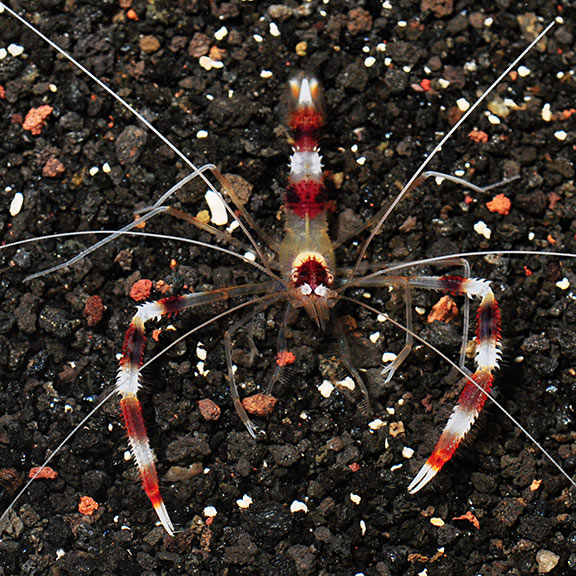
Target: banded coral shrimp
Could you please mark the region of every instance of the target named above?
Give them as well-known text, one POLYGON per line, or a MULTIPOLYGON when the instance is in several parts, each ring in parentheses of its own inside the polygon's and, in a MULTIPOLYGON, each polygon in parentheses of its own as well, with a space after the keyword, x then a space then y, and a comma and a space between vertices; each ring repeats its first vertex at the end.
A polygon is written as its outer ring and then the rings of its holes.
MULTIPOLYGON (((365 424, 347 402, 332 397, 329 401, 321 400, 314 386, 309 386, 313 378, 318 377, 311 331, 298 333, 298 327, 293 328, 293 337, 298 343, 298 368, 302 378, 308 384, 304 387, 296 386, 298 398, 283 397, 280 417, 273 418, 266 428, 273 446, 250 443, 243 432, 238 431, 237 421, 232 414, 218 423, 218 430, 202 422, 195 411, 185 417, 187 405, 206 395, 222 396, 222 406, 227 403, 222 376, 215 375, 217 368, 211 368, 214 380, 208 380, 202 391, 192 382, 186 390, 174 360, 186 355, 182 347, 178 354, 169 358, 168 366, 158 366, 157 369, 161 374, 153 379, 166 381, 166 392, 155 390, 145 402, 153 404, 158 412, 148 416, 149 423, 155 422, 161 428, 171 428, 171 438, 162 438, 168 434, 157 432, 154 443, 161 461, 172 462, 163 443, 176 437, 196 433, 195 440, 216 436, 209 444, 212 473, 191 480, 189 483, 174 483, 172 503, 168 494, 170 510, 178 515, 178 502, 182 502, 182 514, 196 514, 207 503, 214 503, 219 512, 212 525, 210 561, 218 563, 212 569, 221 574, 221 566, 235 566, 240 573, 266 573, 271 566, 284 566, 285 570, 294 570, 293 558, 300 555, 303 557, 298 570, 305 571, 307 562, 312 564, 309 574, 324 570, 330 573, 348 569, 374 571, 380 561, 380 573, 385 565, 392 573, 415 573, 424 567, 414 553, 431 555, 443 541, 451 549, 445 551, 447 555, 429 566, 430 573, 474 573, 484 564, 502 574, 502 564, 527 574, 534 562, 535 548, 530 545, 531 538, 539 547, 559 546, 558 531, 565 539, 569 535, 569 519, 557 519, 559 509, 569 509, 558 494, 566 487, 546 467, 544 485, 548 488, 533 495, 527 492, 525 483, 529 473, 520 481, 509 472, 502 477, 498 467, 509 462, 532 466, 531 459, 539 457, 522 453, 517 462, 514 456, 514 450, 526 450, 526 442, 512 432, 512 428, 492 410, 486 417, 490 424, 479 432, 474 451, 482 455, 477 463, 457 466, 453 486, 445 486, 450 482, 450 474, 438 481, 445 484, 440 495, 433 493, 410 499, 404 495, 409 474, 389 468, 401 461, 400 451, 407 444, 418 446, 427 435, 433 443, 436 434, 430 434, 430 429, 443 425, 446 415, 438 415, 435 407, 434 419, 425 420, 425 414, 417 408, 419 401, 425 399, 426 390, 438 398, 447 393, 451 397, 451 387, 438 375, 438 365, 426 351, 416 351, 411 362, 412 368, 405 365, 395 378, 396 383, 384 392, 373 391, 373 402, 395 408, 394 422, 403 422, 408 429, 413 426, 415 431, 408 441, 401 436, 388 439, 391 449, 385 449, 386 436, 365 431, 365 424), (500 523, 488 533, 467 531, 461 521, 452 521, 452 517, 473 506, 482 524, 500 523), (311 515, 290 515, 281 504, 308 496, 311 515), (429 508, 427 514, 438 515, 447 521, 448 527, 441 531, 420 514, 427 505, 437 508, 434 513, 429 508), (247 511, 238 510, 234 500, 247 490, 256 502, 247 511), (489 426, 497 419, 498 426, 504 428, 499 438, 508 433, 513 437, 503 449, 498 448, 498 430, 492 432, 489 426), (307 472, 305 484, 301 486, 294 483, 294 474, 307 472), (290 551, 284 559, 274 558, 277 545, 290 551), (484 559, 466 553, 467 545, 485 554, 484 559), (501 537, 502 526, 511 523, 501 545, 493 540, 501 537), (549 531, 552 537, 544 543, 538 539, 543 531, 549 531), (359 505, 349 499, 350 492, 362 496, 359 505), (227 455, 233 460, 230 467, 220 461, 227 455), (309 418, 301 420, 297 426, 298 416, 305 410, 309 418), (365 520, 366 534, 362 537, 360 520, 365 520), (470 470, 475 474, 471 484, 466 477, 470 470), (550 529, 550 513, 558 528, 550 529), (415 400, 402 397, 408 392, 415 395, 415 400), (557 498, 549 503, 549 489, 557 498), (447 503, 444 494, 449 491, 452 501, 447 503), (525 505, 517 501, 518 496, 528 500, 525 505), (314 527, 314 539, 310 541, 309 530, 314 527), (348 465, 361 465, 356 473, 348 465), (491 508, 496 501, 501 505, 494 512, 491 508), (487 481, 494 483, 498 488, 486 486, 487 481), (282 417, 293 421, 280 424, 282 417), (506 513, 516 517, 512 523, 506 513), (312 509, 314 502, 320 503, 315 510, 312 509), (371 507, 379 513, 370 515, 371 507), (177 389, 183 396, 176 398, 177 389), (505 483, 514 480, 518 485, 505 483), (336 569, 335 556, 340 564, 336 569), (460 489, 461 482, 467 489, 460 489), (178 414, 178 422, 173 415, 178 414)), ((123 562, 123 567, 131 565, 128 553, 141 553, 133 566, 156 565, 159 571, 172 569, 177 562, 187 563, 187 567, 181 570, 190 572, 202 564, 202 559, 194 552, 186 554, 192 544, 180 543, 183 548, 173 549, 171 556, 161 552, 154 557, 151 539, 157 541, 162 537, 155 533, 145 542, 136 542, 143 526, 149 532, 150 514, 142 499, 139 486, 126 486, 126 479, 118 477, 127 470, 121 456, 124 445, 115 433, 106 436, 105 425, 98 426, 96 421, 82 438, 73 443, 58 462, 59 482, 66 483, 55 496, 48 496, 51 487, 40 484, 32 489, 33 506, 46 520, 35 521, 31 509, 27 509, 24 518, 33 524, 21 533, 26 548, 36 549, 28 559, 27 570, 36 569, 36 574, 54 558, 54 551, 59 547, 67 553, 58 561, 64 570, 70 570, 68 562, 84 562, 87 567, 98 558, 94 550, 110 549, 110 542, 114 542, 115 554, 110 562, 123 562), (120 517, 117 523, 111 523, 110 533, 102 532, 102 516, 93 524, 81 523, 77 528, 74 523, 79 488, 106 493, 104 517, 116 514, 120 517), (72 539, 85 554, 80 556, 68 552, 67 542, 72 539), (97 446, 90 456, 86 454, 87 445, 97 446), (73 538, 68 528, 68 520, 74 525, 73 538), (121 530, 122 523, 128 523, 131 531, 121 530), (78 471, 88 471, 88 476, 78 477, 78 471), (110 454, 117 453, 116 461, 112 461, 110 454)), ((539 299, 554 297, 556 303, 533 314, 515 286, 514 293, 504 290, 501 296, 505 311, 514 306, 517 317, 525 322, 519 328, 513 317, 506 319, 506 335, 528 343, 522 381, 529 382, 539 373, 539 365, 543 363, 552 374, 548 374, 547 385, 556 378, 558 391, 534 392, 533 411, 544 398, 549 406, 553 399, 557 402, 567 390, 561 390, 560 384, 569 385, 570 354, 562 358, 554 358, 554 347, 559 346, 563 322, 570 323, 570 317, 559 318, 554 310, 565 310, 566 296, 547 277, 550 270, 560 278, 556 260, 551 265, 547 259, 539 270, 531 258, 530 265, 533 268, 529 286, 534 292, 542 281, 547 292, 538 294, 539 299), (530 338, 530 334, 538 336, 545 327, 555 336, 530 338), (553 362, 566 362, 563 368, 543 362, 549 355, 553 362), (538 347, 544 347, 544 354, 538 354, 538 347)), ((254 86, 238 91, 248 104, 253 96, 256 102, 269 103, 270 110, 263 105, 247 120, 234 118, 243 128, 247 122, 251 130, 245 130, 249 136, 258 134, 266 146, 255 146, 243 134, 244 128, 234 133, 234 127, 217 117, 221 110, 211 107, 213 122, 216 122, 214 132, 218 131, 218 120, 224 123, 227 140, 217 139, 222 149, 218 154, 224 154, 232 167, 235 162, 246 164, 247 180, 259 182, 265 192, 259 192, 251 200, 260 220, 273 227, 277 204, 272 205, 268 192, 274 186, 266 186, 264 164, 258 165, 258 157, 268 157, 268 163, 278 163, 277 176, 279 184, 287 176, 282 167, 288 154, 287 150, 274 151, 272 147, 282 148, 282 139, 271 137, 272 127, 278 125, 277 111, 271 112, 283 82, 266 84, 266 79, 259 80, 258 96, 254 95, 254 86), (234 152, 235 145, 243 147, 240 161, 234 152), (255 115, 266 119, 262 126, 253 117, 255 115), (230 138, 230 133, 239 135, 237 140, 230 138)), ((43 344, 37 348, 51 351, 52 357, 60 358, 59 370, 45 367, 53 358, 45 358, 40 352, 25 356, 27 363, 21 360, 26 385, 21 388, 30 398, 24 398, 20 410, 31 411, 33 405, 48 408, 40 415, 29 416, 28 422, 36 422, 40 433, 34 433, 32 443, 38 445, 33 449, 29 445, 12 454, 20 452, 41 462, 46 451, 55 445, 62 426, 60 419, 51 425, 47 419, 52 415, 62 419, 63 401, 56 395, 50 397, 50 379, 45 374, 62 373, 64 361, 63 343, 71 344, 76 350, 81 345, 77 357, 80 360, 87 349, 86 338, 81 334, 76 338, 55 333, 51 345, 43 344)), ((90 365, 79 371, 77 379, 70 383, 67 380, 54 382, 56 392, 65 395, 66 401, 73 408, 69 420, 76 418, 74 407, 87 395, 100 391, 107 376, 111 376, 113 352, 118 350, 118 343, 123 340, 123 331, 131 314, 126 305, 126 297, 120 299, 115 310, 109 308, 98 342, 90 346, 90 365)), ((382 236, 375 248, 387 254, 381 261, 389 261, 391 251, 395 260, 431 237, 433 227, 425 217, 427 211, 440 214, 447 204, 454 205, 453 195, 456 193, 448 186, 447 191, 437 191, 433 186, 434 198, 429 197, 428 187, 407 198, 405 211, 396 212, 398 223, 405 222, 409 214, 416 218, 416 227, 422 226, 422 235, 418 230, 403 229, 406 237, 382 236), (426 202, 418 216, 416 199, 426 202)), ((427 149, 423 133, 416 136, 406 124, 411 120, 418 125, 421 122, 437 122, 430 109, 417 120, 403 114, 400 109, 393 110, 390 103, 389 118, 400 123, 395 124, 391 138, 396 154, 388 155, 366 146, 368 162, 388 163, 378 168, 391 173, 390 181, 401 178, 404 182, 412 169, 412 158, 421 158, 405 139, 407 134, 422 140, 421 149, 427 149), (410 153, 403 163, 409 166, 387 170, 388 164, 398 163, 397 153, 410 153)), ((59 303, 55 308, 69 310, 71 318, 78 316, 83 306, 83 297, 90 286, 85 277, 75 278, 72 271, 53 280, 42 279, 43 285, 36 287, 41 297, 59 303)), ((357 127, 363 110, 372 109, 385 88, 371 92, 368 87, 362 98, 343 105, 343 95, 355 92, 360 86, 337 83, 327 95, 331 117, 336 107, 338 118, 346 118, 345 109, 352 109, 351 127, 357 127)), ((360 201, 363 182, 370 182, 369 173, 375 169, 373 164, 369 170, 360 167, 351 153, 345 154, 346 173, 355 186, 345 184, 343 189, 353 196, 344 196, 344 206, 352 205, 355 211, 364 217, 369 207, 353 205, 360 201)), ((516 280, 526 276, 521 260, 517 265, 506 259, 491 267, 485 262, 471 262, 476 276, 492 278, 506 287, 510 277, 516 280)), ((97 278, 90 281, 95 289, 110 295, 114 291, 114 280, 123 277, 117 270, 115 277, 110 277, 111 261, 116 252, 108 248, 89 258, 90 265, 101 268, 97 278)), ((478 218, 473 208, 484 204, 481 200, 449 222, 443 217, 441 236, 450 239, 452 236, 461 236, 461 230, 471 230, 478 218)), ((118 227, 130 220, 138 190, 131 191, 132 196, 126 198, 126 214, 103 214, 107 207, 99 201, 96 220, 114 219, 114 227, 104 220, 105 228, 118 227)), ((150 271, 145 276, 158 277, 158 261, 162 258, 156 246, 147 249, 137 243, 136 250, 139 253, 138 268, 150 271), (152 253, 154 262, 146 262, 143 254, 152 253)), ((542 223, 536 219, 532 221, 528 204, 532 199, 542 198, 539 190, 524 200, 521 225, 533 231, 537 239, 543 240, 542 223)), ((545 136, 540 139, 548 154, 561 154, 562 145, 554 140, 553 130, 557 125, 540 128, 545 136)), ((338 148, 331 145, 330 135, 322 142, 325 164, 332 169, 343 165, 343 160, 333 151, 338 148)), ((508 158, 512 149, 508 142, 505 150, 496 142, 492 149, 485 151, 488 157, 495 155, 495 166, 500 166, 508 158)), ((359 331, 370 333, 374 322, 353 308, 349 313, 360 322, 359 331)), ((359 44, 343 32, 341 41, 349 49, 349 59, 360 56, 359 44)), ((555 220, 546 233, 558 232, 557 242, 564 242, 570 248, 566 233, 561 233, 567 223, 555 220)), ((519 232, 508 229, 506 237, 499 238, 510 243, 519 242, 526 248, 527 241, 519 232)), ((86 33, 81 27, 91 25, 79 17, 87 11, 99 19, 103 12, 89 6, 75 15, 82 23, 78 34, 86 33)), ((470 245, 478 249, 478 238, 471 233, 464 241, 459 237, 457 243, 466 251, 470 245)), ((29 230, 33 234, 47 233, 46 226, 61 226, 61 219, 43 218, 43 230, 29 230)), ((275 69, 272 56, 277 58, 277 54, 266 54, 265 47, 262 62, 275 71, 277 76, 282 76, 277 63, 275 69)), ((568 170, 568 166, 559 164, 555 168, 539 168, 553 185, 555 170, 568 170)), ((175 181, 169 177, 173 167, 157 177, 166 180, 158 187, 163 190, 175 181)), ((484 160, 485 174, 501 173, 501 169, 487 164, 494 158, 484 160)), ((255 368, 254 381, 261 382, 267 378, 267 370, 255 368)), ((345 70, 348 58, 337 59, 332 65, 335 70, 345 70)), ((8 420, 11 443, 18 440, 14 422, 8 420)), ((207 157, 215 157, 217 145, 206 141, 207 157)), ((166 248, 165 263, 178 254, 178 248, 166 248)), ((493 226, 502 220, 483 211, 481 213, 493 226)), ((464 144, 457 142, 452 153, 463 158, 467 156, 459 149, 464 144)), ((149 161, 159 159, 157 154, 154 158, 142 158, 141 169, 146 171, 149 161)), ((506 376, 501 373, 497 387, 506 390, 506 376)), ((437 32, 442 27, 436 21, 423 19, 437 32)), ((397 22, 403 18, 391 8, 389 17, 397 22)), ((367 200, 378 205, 380 202, 374 202, 381 190, 367 190, 375 195, 367 200)), ((567 422, 557 422, 559 432, 567 433, 567 422)), ((268 315, 265 319, 276 327, 281 320, 268 315)), ((568 106, 561 91, 558 110, 568 106)), ((480 85, 483 81, 484 70, 473 76, 480 85)), ((90 219, 91 202, 81 204, 90 219)), ((463 38, 474 37, 473 30, 461 31, 463 38)), ((190 232, 177 224, 169 223, 172 232, 175 225, 184 234, 190 232)), ((91 161, 94 160, 90 146, 83 152, 91 161)), ((191 259, 196 263, 207 255, 193 254, 191 259)), ((109 120, 99 122, 100 130, 112 129, 106 126, 109 120)), ((61 206, 44 214, 62 214, 61 206)), ((115 110, 114 123, 125 121, 115 110)), ((103 186, 98 180, 92 181, 95 191, 103 186)), ((67 97, 73 99, 76 90, 73 84, 67 97)), ((58 332, 43 319, 43 329, 52 328, 52 332, 58 332)), ((118 198, 108 208, 117 212, 118 198)), ((441 339, 442 334, 431 330, 432 338, 441 339)), ((253 22, 246 11, 242 16, 246 22, 253 22)), ((522 157, 517 161, 524 165, 532 161, 522 157)), ((142 34, 150 31, 145 27, 153 21, 142 24, 142 34)), ((141 180, 150 180, 150 173, 141 174, 141 180)), ((430 446, 422 448, 422 457, 429 453, 430 446)), ((407 93, 411 100, 418 101, 409 88, 407 93)), ((523 389, 519 384, 512 388, 514 394, 523 389)), ((219 81, 207 91, 216 93, 219 81)), ((197 123, 185 134, 196 133, 197 123)), ((216 18, 207 25, 210 30, 218 21, 216 18)), ((482 56, 482 38, 475 38, 480 44, 479 53, 482 56)), ((513 129, 514 116, 506 120, 513 129)), ((200 279, 200 285, 216 278, 200 279)), ((404 15, 404 19, 410 21, 414 14, 404 15)), ((295 24, 288 19, 287 31, 295 24)), ((523 399, 522 406, 528 406, 529 398, 523 399)), ((255 29, 263 35, 267 27, 255 29)), ((67 201, 63 194, 58 199, 60 203, 67 201)), ((190 450, 183 459, 194 457, 190 450)), ((539 141, 530 143, 539 150, 539 141)), ((140 95, 143 100, 148 95, 145 90, 140 95)), ((560 406, 568 406, 568 402, 558 401, 560 406)), ((549 411, 551 417, 562 412, 549 411)), ((446 406, 448 412, 453 404, 449 401, 446 406)), ((514 130, 504 132, 511 138, 514 130)), ((32 433, 22 433, 23 440, 32 433)), ((360 75, 355 73, 354 82, 357 82, 360 75)), ((16 402, 15 398, 6 399, 6 402, 16 402)), ((5 540, 5 551, 11 551, 5 540)), ((568 60, 560 60, 565 68, 568 60)), ((114 415, 106 419, 116 422, 114 415)), ((490 37, 489 31, 484 30, 485 36, 490 37)), ((409 72, 400 72, 410 78, 409 72)), ((218 333, 212 337, 218 342, 218 333)), ((570 544, 564 541, 561 544, 567 547, 570 544)), ((227 80, 232 86, 235 79, 227 80)), ((478 168, 478 175, 482 172, 482 166, 478 168)), ((563 415, 569 417, 568 408, 563 415)), ((556 216, 552 210, 549 218, 556 216)), ((568 203, 569 197, 561 196, 568 203)), ((556 436, 556 443, 563 440, 556 436)), ((69 325, 74 331, 76 324, 69 325)), ((84 80, 77 80, 83 86, 84 80)), ((534 76, 542 71, 534 71, 534 76)))

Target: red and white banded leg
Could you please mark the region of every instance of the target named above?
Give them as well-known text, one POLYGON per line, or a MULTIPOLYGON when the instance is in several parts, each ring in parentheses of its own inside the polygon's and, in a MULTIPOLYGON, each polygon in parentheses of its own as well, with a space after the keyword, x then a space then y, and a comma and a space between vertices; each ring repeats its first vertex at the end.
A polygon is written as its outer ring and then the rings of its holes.
POLYGON ((142 385, 141 370, 145 346, 145 323, 151 320, 158 320, 162 317, 177 314, 187 309, 237 297, 272 291, 275 284, 271 282, 258 285, 243 285, 206 292, 178 296, 147 303, 139 306, 126 334, 116 382, 116 390, 121 397, 120 405, 130 446, 140 474, 144 488, 163 526, 170 535, 174 535, 174 528, 160 493, 158 478, 155 465, 155 457, 150 445, 142 412, 141 404, 138 398, 138 392, 142 385))
POLYGON ((416 287, 440 290, 453 294, 481 298, 477 313, 476 349, 474 361, 476 370, 470 377, 474 382, 466 378, 462 379, 464 388, 444 430, 431 455, 408 487, 409 493, 416 493, 429 483, 455 453, 460 443, 477 418, 487 399, 486 393, 490 393, 493 382, 493 373, 498 367, 501 356, 501 313, 493 292, 488 281, 480 279, 464 278, 456 276, 446 276, 438 278, 410 278, 410 284, 416 287))
MULTIPOLYGON (((475 371, 472 375, 461 380, 464 388, 447 424, 431 455, 409 486, 409 492, 414 493, 422 489, 441 469, 453 456, 462 440, 470 429, 483 407, 493 382, 493 373, 498 367, 501 355, 500 310, 488 281, 458 276, 422 277, 409 276, 405 277, 383 276, 369 278, 365 281, 361 280, 356 284, 369 287, 401 286, 446 292, 456 295, 463 295, 471 298, 476 297, 481 299, 477 313, 477 322, 475 364, 475 371)), ((465 370, 461 354, 460 367, 465 370)))

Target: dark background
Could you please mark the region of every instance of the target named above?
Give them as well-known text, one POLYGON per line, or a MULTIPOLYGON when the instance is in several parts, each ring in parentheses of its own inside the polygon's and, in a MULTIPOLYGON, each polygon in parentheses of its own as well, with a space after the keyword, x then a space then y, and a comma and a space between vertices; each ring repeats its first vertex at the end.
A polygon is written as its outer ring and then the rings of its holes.
MULTIPOLYGON (((272 417, 256 420, 268 437, 252 441, 233 410, 226 388, 222 334, 227 321, 205 329, 198 338, 208 350, 208 377, 195 377, 196 339, 180 344, 146 371, 143 399, 168 511, 182 532, 175 540, 164 535, 125 455, 126 444, 115 401, 108 404, 63 450, 52 465, 59 478, 37 481, 17 505, 0 543, 0 574, 143 574, 416 575, 535 574, 537 551, 550 550, 561 556, 553 574, 570 574, 576 565, 575 494, 567 482, 496 408, 487 406, 465 447, 430 486, 414 497, 405 488, 430 452, 458 394, 447 365, 420 345, 385 388, 378 368, 381 352, 401 348, 403 337, 357 307, 342 303, 337 312, 351 326, 350 347, 370 386, 374 415, 388 424, 372 433, 353 403, 335 391, 327 401, 316 390, 333 366, 333 334, 322 335, 303 314, 290 325, 290 344, 297 357, 290 379, 275 390, 279 401, 272 417), (196 403, 209 397, 223 408, 219 422, 205 422, 196 403), (194 464, 210 472, 169 483, 163 475, 194 464), (91 519, 78 514, 78 501, 87 494, 101 505, 91 519), (209 504, 219 511, 209 529, 201 512, 209 504), (306 501, 310 512, 291 514, 292 500, 306 501), (246 493, 254 500, 249 510, 240 510, 235 501, 246 493), (388 340, 375 346, 366 337, 380 329, 388 340), (470 510, 479 521, 479 529, 458 518, 470 510), (405 434, 391 436, 389 424, 402 422, 405 434), (412 460, 401 456, 406 445, 416 451, 412 460), (444 527, 431 525, 430 517, 443 518, 444 527), (538 490, 529 490, 535 478, 543 480, 538 490)), ((474 101, 529 41, 532 28, 561 15, 565 19, 525 61, 530 75, 504 81, 495 92, 524 106, 493 126, 482 110, 455 136, 432 166, 451 173, 462 168, 473 182, 485 185, 517 172, 522 179, 501 190, 513 201, 508 217, 489 212, 485 204, 492 196, 467 192, 452 185, 427 183, 404 200, 370 250, 371 262, 403 261, 454 252, 514 249, 574 251, 573 120, 544 122, 540 111, 547 101, 555 115, 574 106, 573 14, 570 2, 462 2, 438 4, 439 15, 414 2, 359 2, 366 12, 358 25, 345 2, 286 4, 280 9, 265 2, 131 2, 139 21, 127 19, 128 2, 69 2, 10 3, 131 102, 196 163, 215 162, 224 172, 238 174, 255 187, 246 206, 264 228, 281 238, 280 206, 290 150, 285 129, 285 82, 296 70, 316 70, 325 91, 327 126, 321 144, 335 213, 364 219, 394 195, 453 122, 458 98, 474 101), (189 41, 199 31, 222 50, 223 68, 206 72, 188 52, 189 41), (476 144, 467 135, 473 127, 487 132, 490 141, 476 144), (493 230, 489 242, 472 230, 480 219, 493 230), (225 24, 230 34, 218 43, 212 35, 225 24), (149 53, 145 36, 155 36, 160 48, 149 53), (307 56, 296 56, 296 44, 307 41, 307 56), (276 22, 281 35, 270 35, 269 22, 276 22), (431 90, 417 90, 423 79, 431 80, 431 90), (369 54, 377 59, 370 69, 362 64, 369 54), (564 142, 553 136, 558 129, 569 133, 564 142), (210 132, 205 140, 195 138, 201 128, 210 132)), ((3 510, 32 466, 38 466, 111 385, 124 334, 135 306, 128 291, 138 277, 167 282, 176 294, 262 279, 248 267, 207 250, 149 239, 121 239, 70 269, 24 284, 25 275, 72 256, 92 241, 80 236, 1 252, 0 372, 0 481, 3 510), (83 313, 87 298, 99 294, 106 309, 102 321, 91 327, 83 313)), ((114 141, 136 120, 6 13, 0 16, 0 45, 21 44, 27 56, 0 60, 1 182, 0 229, 5 242, 57 232, 119 228, 188 172, 181 162, 150 134, 135 164, 121 165, 114 141), (21 130, 27 111, 44 103, 55 108, 40 136, 21 130), (59 158, 66 170, 58 179, 41 176, 49 157, 59 158), (26 194, 23 212, 12 218, 7 209, 16 190, 26 194), (113 170, 91 177, 87 171, 106 162, 113 170)), ((576 306, 570 292, 554 285, 564 277, 576 281, 571 262, 558 257, 471 257, 472 276, 490 279, 503 309, 504 358, 496 382, 497 397, 573 475, 575 466, 573 397, 576 362, 576 306)), ((238 374, 248 395, 270 380, 282 306, 255 316, 254 337, 262 358, 247 361, 247 337, 236 339, 238 374)), ((419 319, 417 330, 453 357, 458 353, 459 323, 429 325, 419 319)), ((182 223, 161 217, 146 229, 215 241, 182 223)), ((371 289, 372 303, 403 319, 402 299, 371 289)), ((216 307, 173 320, 179 335, 223 309, 216 307)), ((174 201, 195 215, 202 208, 193 185, 174 201)), ((351 242, 337 253, 341 265, 351 265, 356 246, 351 242)), ((440 296, 422 293, 415 303, 428 311, 440 296)), ((171 341, 170 331, 148 349, 147 357, 171 341)))

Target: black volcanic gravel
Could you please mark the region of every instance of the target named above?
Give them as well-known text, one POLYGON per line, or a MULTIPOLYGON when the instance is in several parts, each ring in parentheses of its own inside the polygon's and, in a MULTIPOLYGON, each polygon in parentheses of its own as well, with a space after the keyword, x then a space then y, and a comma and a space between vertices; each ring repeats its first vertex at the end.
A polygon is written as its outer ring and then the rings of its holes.
MULTIPOLYGON (((551 575, 573 574, 576 569, 576 494, 567 481, 498 409, 488 405, 459 455, 421 494, 409 496, 405 488, 431 450, 458 394, 445 363, 419 344, 388 386, 383 386, 379 358, 384 350, 399 351, 404 337, 357 306, 342 302, 337 311, 350 329, 350 348, 372 392, 373 415, 386 423, 374 432, 349 398, 337 392, 323 399, 317 385, 334 374, 335 335, 322 335, 302 313, 290 323, 290 345, 297 359, 289 378, 275 389, 278 402, 272 416, 255 419, 267 437, 253 441, 237 418, 227 392, 222 334, 231 319, 222 320, 173 348, 146 371, 142 397, 168 510, 181 532, 174 539, 164 535, 125 455, 127 447, 115 400, 108 403, 64 448, 51 465, 59 477, 36 481, 14 508, 0 541, 0 575, 367 575, 490 576, 535 574, 545 550, 560 556, 551 575), (196 404, 207 397, 223 409, 219 420, 205 421, 196 404), (99 509, 91 518, 77 512, 83 495, 98 501, 99 509), (197 341, 207 350, 207 376, 197 376, 197 341), (207 505, 218 510, 211 523, 202 513, 207 505), (246 493, 253 503, 244 510, 236 504, 246 493), (295 500, 306 504, 307 512, 289 510, 295 500), (375 346, 367 337, 379 329, 383 336, 375 346), (480 523, 459 518, 469 513, 480 523)), ((490 194, 477 194, 450 184, 426 183, 402 202, 370 249, 370 262, 404 261, 448 253, 532 248, 574 253, 574 93, 573 3, 568 1, 422 2, 405 1, 345 3, 341 1, 275 4, 268 2, 18 0, 10 3, 129 101, 196 163, 212 162, 254 186, 246 206, 269 235, 282 236, 281 201, 290 149, 284 124, 286 80, 297 70, 315 70, 325 90, 326 127, 321 144, 334 209, 333 230, 347 230, 394 196, 457 116, 460 97, 472 103, 529 41, 535 28, 559 15, 564 19, 523 63, 531 73, 505 78, 491 100, 512 99, 518 106, 495 126, 482 108, 448 144, 432 166, 484 185, 518 173, 522 179, 490 194), (485 204, 498 192, 510 197, 513 206, 506 217, 489 211, 485 204), (224 62, 221 69, 204 70, 197 59, 207 51, 224 62), (473 230, 480 220, 492 230, 489 241, 473 230), (469 131, 486 132, 488 142, 475 142, 469 131), (224 25, 229 33, 218 42, 214 36, 224 25), (541 118, 547 102, 554 121, 541 118)), ((75 255, 97 238, 78 235, 0 251, 0 495, 4 510, 32 467, 40 464, 111 387, 124 334, 135 306, 128 292, 138 278, 154 281, 152 298, 181 293, 262 280, 258 272, 217 252, 168 241, 124 238, 106 246, 70 269, 24 283, 25 276, 75 255)), ((24 55, 0 59, 0 232, 4 242, 60 232, 118 229, 188 172, 182 161, 99 88, 7 14, 0 15, 0 47, 24 46, 24 55), (53 107, 39 136, 22 129, 30 108, 53 107), (16 191, 25 194, 22 212, 12 217, 8 208, 16 191)), ((576 464, 573 398, 576 374, 574 267, 568 259, 497 256, 470 258, 473 276, 490 279, 502 305, 504 354, 496 385, 498 399, 573 476, 576 464), (565 278, 572 284, 565 291, 555 284, 565 278)), ((285 311, 281 305, 255 315, 252 334, 262 356, 251 359, 248 330, 237 336, 234 357, 245 396, 264 389, 273 371, 276 335, 285 311)), ((416 294, 414 304, 427 313, 414 319, 418 332, 455 358, 459 347, 459 322, 426 324, 425 318, 439 294, 416 294)), ((148 359, 180 334, 226 308, 221 304, 172 320, 177 330, 149 340, 148 359)), ((145 230, 216 241, 183 222, 160 216, 145 230)), ((403 297, 372 289, 370 302, 403 320, 403 297)), ((173 203, 195 215, 202 207, 203 186, 191 185, 173 203)), ((350 241, 337 251, 340 265, 352 265, 357 245, 350 241)), ((417 273, 443 273, 436 266, 417 273)))

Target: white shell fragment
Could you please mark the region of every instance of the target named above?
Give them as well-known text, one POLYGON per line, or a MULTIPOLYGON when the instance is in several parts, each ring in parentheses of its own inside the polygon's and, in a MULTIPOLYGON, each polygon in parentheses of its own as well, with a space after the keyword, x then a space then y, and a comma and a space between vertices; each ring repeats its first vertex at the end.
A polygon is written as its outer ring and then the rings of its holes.
POLYGON ((557 282, 556 281, 556 285, 559 289, 563 290, 567 290, 570 286, 570 282, 565 276, 563 279, 557 282))
POLYGON ((318 389, 321 395, 325 398, 329 398, 331 395, 334 389, 334 385, 328 380, 324 380, 318 387, 318 389))
POLYGON ((361 501, 361 496, 358 495, 353 493, 350 493, 350 499, 354 504, 359 505, 361 501))
POLYGON ((11 56, 16 57, 21 56, 24 52, 24 47, 20 45, 14 44, 13 43, 8 46, 8 52, 11 56))
POLYGON ((549 122, 552 120, 552 116, 551 107, 549 103, 545 103, 543 107, 541 112, 541 116, 544 121, 549 122))
POLYGON ((382 419, 376 418, 368 424, 369 428, 374 431, 379 429, 385 426, 386 424, 382 419))
POLYGON ((471 106, 467 99, 462 97, 463 98, 458 99, 456 103, 459 110, 463 112, 466 112, 471 106))
POLYGON ((562 141, 566 140, 567 136, 568 135, 566 131, 562 130, 559 130, 555 132, 554 135, 558 140, 562 141))
POLYGON ((221 196, 212 190, 208 190, 205 195, 205 199, 209 207, 211 214, 211 222, 216 225, 225 225, 228 221, 228 214, 226 210, 226 205, 221 196))
POLYGON ((384 363, 388 363, 392 362, 397 359, 397 355, 395 353, 389 352, 384 352, 382 356, 381 361, 384 363))
POLYGON ((24 195, 18 191, 14 196, 11 202, 9 210, 11 216, 15 216, 19 214, 23 206, 24 200, 24 195))
POLYGON ((203 515, 207 517, 215 517, 217 514, 217 509, 213 506, 206 506, 203 511, 203 515))
POLYGON ((201 56, 199 59, 199 65, 204 69, 208 71, 212 69, 218 69, 223 68, 224 65, 223 62, 219 61, 213 59, 208 56, 201 56))
POLYGON ((338 385, 351 391, 354 391, 356 387, 355 381, 349 376, 347 376, 347 377, 337 383, 338 385))
POLYGON ((253 501, 249 495, 245 494, 244 495, 244 496, 236 501, 237 506, 242 509, 247 509, 253 502, 253 501))
POLYGON ((214 33, 214 38, 219 41, 224 39, 228 34, 228 30, 225 25, 221 27, 221 28, 214 33))
POLYGON ((411 459, 414 454, 414 450, 411 448, 405 446, 402 450, 402 456, 407 459, 411 459))
POLYGON ((294 513, 301 512, 307 513, 308 509, 307 505, 303 502, 296 500, 294 500, 290 506, 290 512, 294 514, 294 513))
POLYGON ((518 73, 520 77, 525 77, 529 75, 530 75, 531 71, 529 68, 523 65, 521 65, 518 69, 518 73))
POLYGON ((202 343, 200 341, 197 345, 196 350, 196 354, 198 359, 204 361, 206 360, 207 356, 207 352, 202 343))
POLYGON ((481 221, 478 221, 478 222, 474 224, 474 229, 476 233, 482 236, 486 239, 489 240, 491 236, 491 229, 487 226, 485 222, 481 221))
POLYGON ((281 33, 276 23, 272 22, 269 25, 269 30, 270 34, 274 37, 277 37, 281 35, 281 33))

